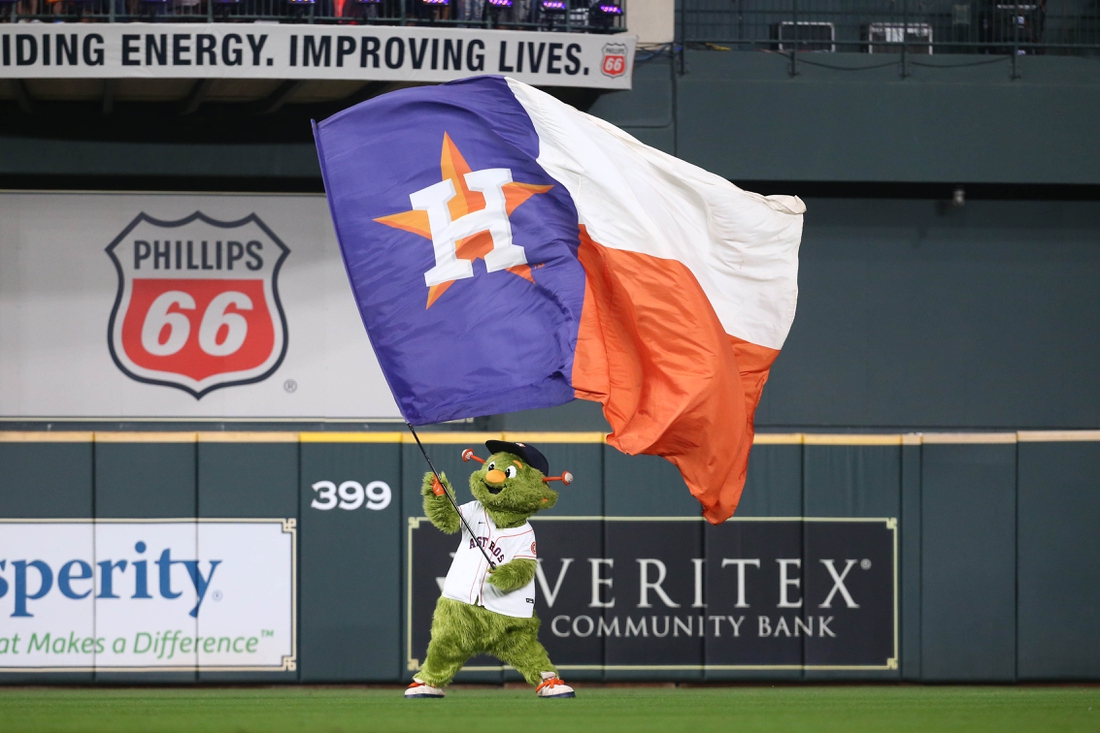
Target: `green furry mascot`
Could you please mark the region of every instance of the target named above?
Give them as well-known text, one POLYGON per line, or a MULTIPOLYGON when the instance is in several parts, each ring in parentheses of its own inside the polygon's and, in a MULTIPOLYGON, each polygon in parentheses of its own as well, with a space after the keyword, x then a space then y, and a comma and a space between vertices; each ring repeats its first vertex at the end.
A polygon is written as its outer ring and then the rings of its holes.
MULTIPOLYGON (((547 459, 534 447, 520 443, 491 440, 485 444, 492 456, 470 478, 470 487, 475 500, 458 507, 474 536, 470 534, 432 472, 425 475, 422 490, 425 514, 436 527, 447 534, 463 532, 433 616, 430 641, 425 662, 404 695, 409 698, 442 698, 446 686, 469 658, 482 653, 493 655, 518 670, 530 684, 535 685, 538 697, 575 697, 575 692, 561 681, 538 637, 540 622, 534 611, 537 558, 534 532, 527 519, 538 511, 554 507, 558 495, 545 481, 549 469, 547 459), (479 546, 492 557, 496 568, 491 570, 479 546)), ((445 475, 441 476, 447 491, 453 491, 445 475)))

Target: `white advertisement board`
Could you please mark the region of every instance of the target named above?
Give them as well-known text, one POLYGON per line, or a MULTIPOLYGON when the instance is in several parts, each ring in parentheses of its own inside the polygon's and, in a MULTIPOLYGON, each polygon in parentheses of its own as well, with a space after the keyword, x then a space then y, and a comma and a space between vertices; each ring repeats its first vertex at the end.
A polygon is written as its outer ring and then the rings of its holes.
POLYGON ((241 195, 0 193, 0 418, 319 419, 396 419, 400 416, 372 350, 350 290, 324 195, 241 195))
POLYGON ((171 670, 278 671, 296 669, 296 519, 230 520, 49 520, 0 520, 0 671, 113 670, 126 671, 171 670))
POLYGON ((479 29, 348 25, 147 23, 83 24, 22 25, 0 32, 0 78, 198 78, 348 80, 411 82, 444 82, 480 74, 505 74, 532 85, 618 89, 630 89, 636 37, 479 29))

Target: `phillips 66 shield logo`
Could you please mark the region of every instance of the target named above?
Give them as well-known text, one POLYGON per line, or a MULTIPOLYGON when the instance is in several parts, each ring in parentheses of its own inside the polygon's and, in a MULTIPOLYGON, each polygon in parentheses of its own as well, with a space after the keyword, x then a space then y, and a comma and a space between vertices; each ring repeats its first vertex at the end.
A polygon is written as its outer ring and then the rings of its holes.
POLYGON ((180 388, 198 399, 216 388, 259 382, 275 372, 285 355, 288 341, 286 319, 278 294, 278 272, 290 251, 255 214, 233 222, 218 221, 198 212, 178 221, 159 221, 142 212, 106 249, 117 270, 119 281, 117 297, 110 317, 108 339, 112 357, 121 370, 136 381, 180 388))
POLYGON ((627 49, 626 45, 619 43, 608 43, 603 46, 602 53, 601 72, 605 75, 613 78, 623 76, 627 70, 627 49))

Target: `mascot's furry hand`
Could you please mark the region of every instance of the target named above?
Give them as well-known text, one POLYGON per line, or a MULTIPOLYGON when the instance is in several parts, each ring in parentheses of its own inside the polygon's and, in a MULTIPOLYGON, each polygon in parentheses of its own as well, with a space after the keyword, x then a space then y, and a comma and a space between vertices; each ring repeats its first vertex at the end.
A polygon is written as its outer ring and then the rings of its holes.
MULTIPOLYGON (((436 480, 434 475, 430 472, 425 474, 422 484, 422 495, 426 497, 431 496, 442 496, 441 486, 436 480)), ((453 488, 444 471, 440 476, 444 487, 453 493, 453 488)))
POLYGON ((499 565, 495 570, 491 571, 487 581, 502 591, 509 592, 523 588, 535 577, 538 562, 528 559, 516 559, 509 562, 499 565))
MULTIPOLYGON (((457 512, 449 499, 443 492, 443 488, 432 473, 428 472, 424 477, 421 492, 424 498, 424 510, 426 515, 435 527, 447 534, 453 534, 459 531, 461 527, 461 522, 457 512)), ((453 489, 445 473, 439 474, 443 484, 453 497, 453 489)))

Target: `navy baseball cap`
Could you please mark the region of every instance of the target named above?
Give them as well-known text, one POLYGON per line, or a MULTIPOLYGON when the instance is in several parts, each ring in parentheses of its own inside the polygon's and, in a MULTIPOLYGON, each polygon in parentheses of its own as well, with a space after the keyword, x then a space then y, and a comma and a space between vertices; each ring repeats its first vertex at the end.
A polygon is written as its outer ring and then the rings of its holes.
POLYGON ((519 456, 529 465, 540 471, 544 476, 549 475, 549 466, 548 461, 541 452, 532 446, 522 443, 497 440, 489 440, 484 444, 491 455, 500 452, 507 452, 519 456))

